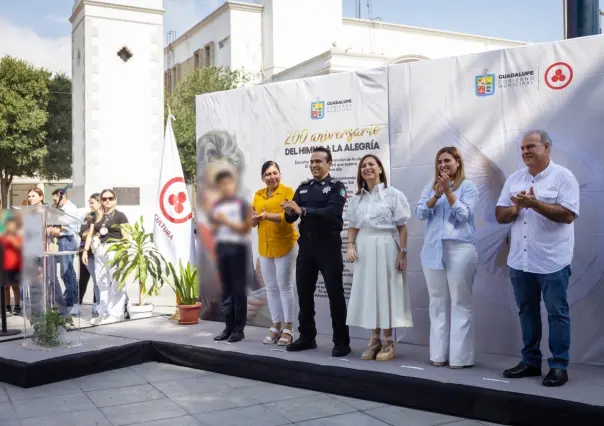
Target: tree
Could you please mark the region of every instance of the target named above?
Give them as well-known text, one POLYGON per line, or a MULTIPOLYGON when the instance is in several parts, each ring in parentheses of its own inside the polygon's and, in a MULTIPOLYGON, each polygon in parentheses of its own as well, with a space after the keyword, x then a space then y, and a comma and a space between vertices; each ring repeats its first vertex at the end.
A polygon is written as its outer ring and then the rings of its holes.
POLYGON ((249 81, 248 74, 243 71, 220 67, 204 67, 195 70, 187 74, 184 79, 178 83, 173 93, 167 96, 165 112, 167 119, 168 105, 176 119, 172 123, 186 182, 190 184, 194 183, 196 171, 196 132, 195 97, 200 94, 233 89, 249 81))
POLYGON ((14 176, 34 176, 40 169, 47 152, 45 143, 46 133, 44 127, 47 121, 48 87, 49 72, 43 69, 36 68, 25 61, 6 56, 0 60, 0 194, 3 208, 8 208, 8 191, 14 176))
POLYGON ((72 84, 71 79, 64 74, 57 74, 48 81, 49 97, 47 109, 48 115, 48 119, 45 126, 46 136, 46 145, 48 152, 44 159, 39 175, 44 178, 50 180, 58 180, 72 177, 72 84))

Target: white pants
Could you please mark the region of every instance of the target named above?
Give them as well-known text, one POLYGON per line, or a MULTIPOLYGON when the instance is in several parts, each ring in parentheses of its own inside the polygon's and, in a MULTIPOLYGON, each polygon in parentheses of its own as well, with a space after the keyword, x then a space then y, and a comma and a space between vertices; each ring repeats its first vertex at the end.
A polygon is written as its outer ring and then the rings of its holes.
POLYGON ((102 244, 96 251, 94 258, 98 289, 99 293, 97 311, 99 316, 112 317, 123 321, 126 299, 126 293, 125 289, 117 290, 118 284, 113 278, 113 272, 109 265, 110 261, 115 255, 112 253, 107 254, 108 244, 102 244))
POLYGON ((259 255, 260 263, 260 267, 267 294, 268 304, 272 322, 275 323, 281 322, 288 323, 293 323, 294 308, 293 269, 294 269, 296 249, 292 248, 290 252, 284 256, 276 258, 267 258, 259 255))
POLYGON ((448 362, 452 366, 470 366, 474 364, 475 347, 474 338, 472 299, 472 287, 477 268, 478 256, 476 248, 473 244, 457 241, 445 240, 443 244, 443 257, 444 269, 439 270, 424 268, 429 297, 430 335, 430 358, 432 362, 448 362))

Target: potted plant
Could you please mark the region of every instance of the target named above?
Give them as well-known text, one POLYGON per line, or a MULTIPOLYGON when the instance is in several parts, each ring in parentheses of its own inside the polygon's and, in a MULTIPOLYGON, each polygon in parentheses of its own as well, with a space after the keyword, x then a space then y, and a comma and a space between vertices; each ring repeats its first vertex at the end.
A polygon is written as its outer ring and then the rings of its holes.
POLYGON ((145 232, 142 216, 134 225, 126 224, 120 225, 124 238, 108 240, 111 244, 106 252, 115 254, 110 266, 115 270, 113 277, 117 281, 119 290, 125 286, 127 280, 131 279, 139 285, 138 303, 129 302, 127 308, 130 319, 137 319, 151 317, 153 310, 153 303, 143 303, 144 296, 158 295, 165 281, 164 269, 166 264, 165 259, 155 246, 152 233, 145 232))
POLYGON ((198 293, 197 270, 188 261, 185 267, 180 260, 178 273, 175 269, 173 263, 168 263, 167 272, 169 284, 175 293, 179 302, 178 306, 179 316, 178 323, 184 325, 195 324, 199 322, 199 316, 201 308, 201 304, 198 299, 198 293))
POLYGON ((52 307, 46 312, 35 317, 32 322, 33 332, 31 339, 37 345, 45 347, 56 347, 67 343, 65 339, 66 328, 74 325, 73 320, 71 316, 63 316, 56 307, 52 307))

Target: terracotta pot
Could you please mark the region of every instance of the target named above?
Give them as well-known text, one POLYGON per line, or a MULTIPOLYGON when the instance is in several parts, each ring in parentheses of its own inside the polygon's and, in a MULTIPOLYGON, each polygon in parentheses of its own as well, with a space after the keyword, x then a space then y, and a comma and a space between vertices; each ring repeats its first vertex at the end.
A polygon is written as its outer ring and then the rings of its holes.
POLYGON ((201 307, 201 303, 198 302, 194 305, 177 305, 179 313, 179 319, 178 323, 182 325, 187 325, 196 324, 199 322, 199 318, 201 307))

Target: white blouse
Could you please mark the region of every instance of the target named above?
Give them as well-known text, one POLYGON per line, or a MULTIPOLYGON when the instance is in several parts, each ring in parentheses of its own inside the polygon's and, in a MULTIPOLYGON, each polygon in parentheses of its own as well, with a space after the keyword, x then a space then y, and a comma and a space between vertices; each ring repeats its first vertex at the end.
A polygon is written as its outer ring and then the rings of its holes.
POLYGON ((357 229, 365 228, 388 229, 396 229, 400 226, 405 225, 411 216, 411 212, 409 204, 406 197, 402 192, 391 186, 384 187, 384 183, 375 186, 371 193, 364 189, 361 190, 361 194, 353 196, 344 215, 344 219, 349 221, 349 227, 357 229))

